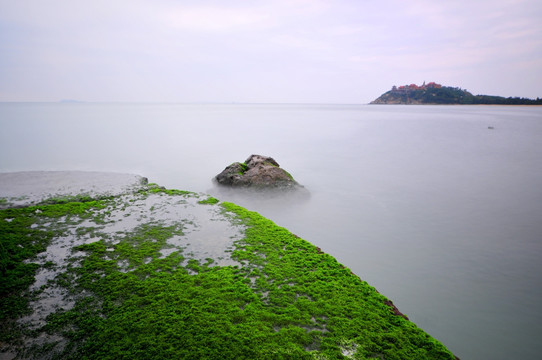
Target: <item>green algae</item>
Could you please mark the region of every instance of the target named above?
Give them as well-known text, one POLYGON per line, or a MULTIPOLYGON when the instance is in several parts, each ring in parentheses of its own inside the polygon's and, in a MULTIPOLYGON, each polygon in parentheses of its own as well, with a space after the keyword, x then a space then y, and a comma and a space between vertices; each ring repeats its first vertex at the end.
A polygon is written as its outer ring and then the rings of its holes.
MULTIPOLYGON (((160 250, 168 247, 168 240, 183 233, 183 223, 165 224, 154 221, 139 224, 133 230, 101 235, 95 226, 82 225, 84 219, 93 219, 98 226, 111 208, 131 206, 115 199, 43 205, 28 208, 0 210, 2 284, 0 296, 2 303, 2 323, 12 323, 10 330, 20 327, 18 332, 0 332, 0 342, 18 345, 25 329, 14 320, 29 311, 28 302, 33 296, 28 290, 37 269, 51 265, 28 262, 45 250, 52 239, 66 232, 66 226, 76 226, 76 236, 99 235, 98 241, 74 246, 68 267, 54 279, 54 284, 64 289, 75 299, 73 307, 56 311, 48 316, 45 324, 33 332, 34 336, 41 334, 61 335, 65 344, 48 343, 19 352, 30 358, 87 359, 339 359, 343 358, 428 359, 454 359, 453 355, 441 344, 409 321, 395 313, 388 300, 332 257, 313 245, 257 214, 231 203, 221 203, 210 196, 197 204, 216 206, 231 223, 244 228, 244 237, 236 242, 231 256, 240 266, 215 266, 212 258, 203 263, 178 250, 163 256, 160 250), (32 227, 62 217, 64 226, 32 227), (16 305, 15 299, 26 299, 16 305)), ((158 194, 173 198, 181 195, 197 197, 194 193, 152 187, 138 195, 158 194)))
MULTIPOLYGON (((31 312, 29 303, 39 291, 30 291, 29 287, 34 283, 36 273, 41 266, 35 262, 37 255, 44 252, 53 238, 62 235, 62 230, 51 228, 45 230, 36 228, 32 225, 39 224, 44 218, 51 219, 63 217, 67 220, 72 216, 83 217, 90 216, 90 209, 99 209, 104 206, 103 202, 93 201, 86 202, 67 202, 62 204, 42 205, 16 209, 6 209, 0 211, 0 272, 1 276, 0 287, 0 321, 3 325, 0 331, 0 343, 19 343, 23 330, 20 325, 15 322, 16 319, 31 312)), ((51 263, 45 263, 42 267, 50 267, 51 263)))
POLYGON ((395 314, 387 299, 329 255, 323 253, 316 247, 286 230, 275 225, 269 220, 230 203, 224 203, 223 207, 237 215, 247 226, 246 237, 233 255, 246 261, 255 269, 251 275, 256 278, 254 290, 260 294, 266 305, 274 308, 275 314, 279 315, 274 326, 288 329, 296 327, 304 328, 308 327, 319 333, 312 347, 319 349, 318 353, 330 358, 339 358, 345 343, 354 344, 356 349, 352 356, 359 359, 375 357, 383 357, 387 359, 454 359, 453 355, 446 350, 444 346, 407 320, 395 314), (327 332, 320 331, 325 326, 327 332), (311 319, 322 319, 317 321, 311 319))
POLYGON ((195 193, 189 191, 185 191, 173 189, 157 188, 153 188, 147 191, 150 193, 161 193, 174 196, 177 195, 194 195, 195 193))
POLYGON ((239 163, 241 167, 241 175, 248 171, 248 165, 244 162, 240 163, 239 163))
POLYGON ((198 196, 198 194, 190 191, 181 190, 173 189, 168 189, 159 185, 155 183, 148 183, 145 189, 140 190, 139 193, 144 194, 162 193, 165 194, 174 196, 181 195, 185 195, 198 196))
POLYGON ((198 201, 199 204, 204 204, 213 205, 218 203, 219 201, 219 200, 213 197, 209 197, 206 199, 198 201))

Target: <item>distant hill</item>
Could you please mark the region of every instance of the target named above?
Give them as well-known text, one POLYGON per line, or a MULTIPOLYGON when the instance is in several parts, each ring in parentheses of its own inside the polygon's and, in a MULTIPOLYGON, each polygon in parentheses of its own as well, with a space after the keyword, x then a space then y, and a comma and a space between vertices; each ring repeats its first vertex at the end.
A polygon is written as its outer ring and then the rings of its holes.
POLYGON ((516 97, 506 97, 483 95, 474 95, 466 90, 455 87, 441 86, 443 85, 432 82, 419 86, 414 84, 401 86, 393 86, 391 90, 383 94, 369 104, 462 104, 466 105, 470 104, 513 105, 542 105, 542 99, 538 98, 536 100, 516 97))

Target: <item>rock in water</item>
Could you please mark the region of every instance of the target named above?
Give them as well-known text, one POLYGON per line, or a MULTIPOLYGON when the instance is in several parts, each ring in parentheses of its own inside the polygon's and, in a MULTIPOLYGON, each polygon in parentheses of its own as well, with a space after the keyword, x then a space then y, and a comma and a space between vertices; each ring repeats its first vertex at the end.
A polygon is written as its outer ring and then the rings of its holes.
POLYGON ((289 188, 301 187, 288 172, 281 168, 273 158, 260 155, 252 155, 243 163, 236 162, 228 166, 220 173, 214 179, 218 184, 227 186, 236 187, 271 188, 278 188, 282 187, 289 188))

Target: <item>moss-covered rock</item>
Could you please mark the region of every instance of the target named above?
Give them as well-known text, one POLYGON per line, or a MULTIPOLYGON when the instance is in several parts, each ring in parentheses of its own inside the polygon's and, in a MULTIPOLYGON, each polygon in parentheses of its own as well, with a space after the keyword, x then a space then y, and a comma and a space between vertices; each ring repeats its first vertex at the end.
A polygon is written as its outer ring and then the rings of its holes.
POLYGON ((281 168, 273 158, 259 155, 252 155, 243 163, 236 162, 226 167, 222 172, 215 176, 214 180, 220 185, 234 187, 272 188, 294 188, 301 187, 288 172, 281 168))

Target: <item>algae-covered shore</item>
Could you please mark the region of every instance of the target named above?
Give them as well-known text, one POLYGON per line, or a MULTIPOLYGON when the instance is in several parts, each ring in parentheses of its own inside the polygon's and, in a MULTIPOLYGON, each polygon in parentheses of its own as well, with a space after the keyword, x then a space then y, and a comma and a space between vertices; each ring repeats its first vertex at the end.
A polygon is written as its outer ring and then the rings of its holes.
MULTIPOLYGON (((78 185, 48 193, 43 188, 40 196, 0 193, 0 310, 0 358, 43 359, 335 359, 455 359, 444 346, 407 319, 387 298, 320 249, 256 213, 202 194, 166 189, 137 177, 124 177, 113 188, 101 183, 92 193, 78 185)), ((30 176, 38 183, 46 177, 63 175, 47 173, 25 173, 16 178, 22 191, 21 181, 30 176)), ((0 182, 7 190, 6 173, 0 182)))

